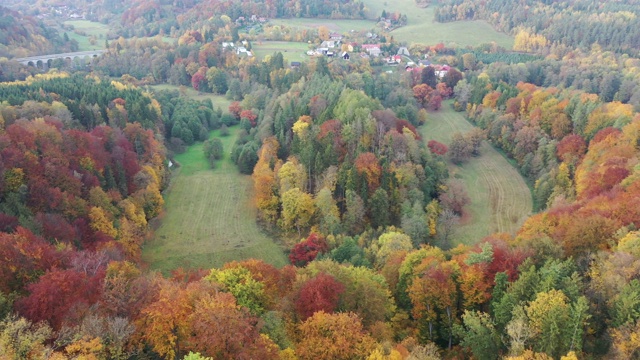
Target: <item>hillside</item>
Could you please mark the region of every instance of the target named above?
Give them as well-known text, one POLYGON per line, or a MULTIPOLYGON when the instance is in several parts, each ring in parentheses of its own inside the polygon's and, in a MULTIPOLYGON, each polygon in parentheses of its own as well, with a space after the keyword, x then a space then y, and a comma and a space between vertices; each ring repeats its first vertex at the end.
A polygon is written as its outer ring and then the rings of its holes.
POLYGON ((0 6, 0 57, 24 57, 42 54, 73 51, 77 48, 77 44, 67 40, 66 41, 54 30, 35 18, 28 16, 24 16, 3 6, 0 6))

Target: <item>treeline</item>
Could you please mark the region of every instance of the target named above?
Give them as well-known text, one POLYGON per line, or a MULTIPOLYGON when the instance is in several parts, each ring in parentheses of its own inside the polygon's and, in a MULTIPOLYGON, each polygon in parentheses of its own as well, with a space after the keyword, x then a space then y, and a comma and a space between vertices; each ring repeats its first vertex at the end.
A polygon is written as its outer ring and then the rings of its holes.
POLYGON ((57 53, 77 51, 78 45, 76 41, 60 35, 57 30, 45 25, 41 21, 29 16, 24 16, 3 6, 0 6, 0 57, 25 57, 42 54, 51 53, 57 53))
MULTIPOLYGON (((28 119, 32 119, 39 110, 39 103, 58 104, 55 110, 50 110, 39 115, 56 115, 68 127, 73 127, 91 130, 97 126, 107 123, 114 127, 124 128, 128 122, 137 122, 147 129, 154 129, 162 127, 160 105, 147 94, 143 94, 139 89, 116 82, 104 81, 96 77, 83 75, 79 73, 70 76, 65 73, 54 74, 40 75, 22 82, 6 83, 0 84, 0 98, 9 105, 16 106, 22 106, 24 115, 28 119), (34 109, 32 113, 28 113, 30 109, 34 109)), ((19 118, 17 112, 9 112, 4 114, 4 121, 7 126, 19 118)))
MULTIPOLYGON (((471 52, 462 56, 462 66, 469 70, 476 70, 467 73, 469 80, 478 76, 480 69, 491 77, 493 85, 502 82, 515 87, 520 81, 543 87, 556 87, 564 89, 574 89, 597 95, 605 102, 616 101, 632 105, 636 110, 640 110, 640 79, 635 70, 640 63, 639 59, 594 48, 590 52, 572 51, 568 52, 558 49, 544 59, 535 60, 523 63, 508 64, 506 61, 494 62, 483 68, 471 52)), ((474 103, 480 103, 482 99, 476 99, 474 103)))
MULTIPOLYGON (((483 19, 492 24, 497 30, 515 34, 520 31, 542 36, 542 47, 555 43, 574 48, 587 49, 597 43, 605 49, 637 56, 640 43, 640 31, 638 15, 638 4, 627 3, 623 4, 616 2, 604 5, 595 0, 582 0, 569 3, 564 2, 531 0, 515 3, 505 0, 494 0, 483 2, 478 2, 467 0, 439 0, 440 5, 435 14, 436 21, 442 22, 472 19, 483 19)), ((521 40, 538 40, 533 37, 522 37, 521 40)), ((526 44, 515 45, 527 48, 526 44)))
POLYGON ((572 202, 576 197, 576 186, 585 186, 574 183, 575 171, 591 141, 599 136, 601 130, 613 127, 621 128, 632 121, 636 113, 631 105, 618 102, 605 103, 595 95, 573 90, 562 90, 555 88, 540 88, 528 83, 522 83, 512 86, 482 73, 468 82, 464 80, 459 83, 456 89, 457 99, 456 106, 460 109, 466 109, 470 119, 480 127, 487 130, 487 137, 495 144, 516 160, 521 172, 531 183, 535 183, 534 192, 534 199, 539 209, 549 206, 561 198, 572 202))

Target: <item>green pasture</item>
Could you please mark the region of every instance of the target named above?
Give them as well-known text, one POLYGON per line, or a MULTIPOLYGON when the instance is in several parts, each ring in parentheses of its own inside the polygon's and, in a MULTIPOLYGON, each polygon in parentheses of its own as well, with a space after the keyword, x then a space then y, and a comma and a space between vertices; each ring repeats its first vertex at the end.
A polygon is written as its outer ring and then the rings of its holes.
POLYGON ((316 29, 323 25, 331 31, 346 34, 352 30, 357 31, 376 29, 376 23, 371 20, 323 19, 305 18, 293 18, 289 19, 274 19, 270 20, 270 24, 296 28, 307 29, 316 29))
POLYGON ((292 61, 306 61, 310 58, 305 52, 310 49, 310 44, 298 42, 274 41, 256 41, 251 43, 253 54, 259 59, 263 59, 267 56, 273 55, 274 53, 281 52, 285 61, 285 65, 292 61))
POLYGON ((143 250, 143 258, 151 267, 165 273, 177 268, 205 268, 220 267, 229 261, 256 258, 280 267, 288 263, 282 250, 274 241, 261 231, 256 222, 256 208, 252 202, 253 184, 250 176, 240 174, 229 158, 229 153, 239 131, 239 127, 233 127, 229 136, 221 138, 218 131, 213 131, 210 137, 219 137, 223 142, 225 153, 224 158, 218 161, 215 169, 211 169, 202 151, 203 143, 198 143, 189 147, 185 153, 177 155, 174 159, 180 164, 165 197, 165 211, 151 241, 147 242, 143 250))
POLYGON ((70 39, 75 39, 79 45, 79 51, 88 51, 96 49, 103 49, 105 43, 106 35, 108 31, 108 26, 100 23, 86 20, 70 20, 63 23, 66 25, 73 25, 76 30, 86 33, 86 36, 77 34, 74 30, 69 31, 61 30, 67 33, 70 39), (95 44, 90 44, 90 36, 94 36, 96 40, 95 44))
MULTIPOLYGON (((417 7, 415 0, 364 0, 367 16, 371 19, 377 19, 384 9, 388 12, 397 12, 408 15, 408 24, 389 33, 398 41, 405 42, 409 45, 413 43, 419 43, 427 45, 433 45, 441 42, 447 45, 467 46, 493 42, 508 49, 512 49, 514 40, 511 36, 496 31, 486 21, 464 21, 445 23, 434 22, 434 15, 435 7, 432 5, 426 8, 417 7)), ((310 29, 325 26, 331 30, 346 35, 353 30, 357 31, 368 30, 381 31, 373 20, 350 20, 293 18, 294 19, 277 19, 271 20, 272 24, 297 28, 303 28, 310 29)))
MULTIPOLYGON (((530 190, 520 174, 501 154, 485 141, 481 147, 481 155, 472 158, 461 166, 449 163, 450 177, 461 179, 466 186, 471 202, 465 209, 467 213, 462 219, 454 234, 454 243, 474 244, 487 235, 498 232, 503 232, 514 234, 526 218, 531 215, 533 205, 530 190)), ((439 112, 430 112, 426 124, 420 129, 424 141, 436 140, 448 145, 454 133, 459 132, 463 133, 472 129, 473 125, 464 118, 462 113, 455 112, 447 101, 439 112)))
POLYGON ((493 42, 510 50, 513 46, 514 39, 510 36, 496 31, 486 21, 464 21, 445 23, 434 22, 435 5, 431 5, 425 8, 417 7, 415 0, 364 0, 369 18, 378 18, 384 9, 388 12, 397 12, 408 15, 408 24, 389 33, 397 40, 412 43, 419 43, 430 45, 441 42, 448 45, 455 44, 461 46, 474 45, 493 42))
MULTIPOLYGON (((198 100, 203 100, 210 99, 212 102, 215 110, 220 106, 223 111, 227 112, 228 108, 232 101, 221 95, 216 95, 211 93, 199 92, 190 86, 185 86, 183 89, 185 95, 193 99, 198 100)), ((160 84, 158 85, 152 85, 148 87, 153 91, 158 91, 167 90, 174 91, 180 91, 180 86, 173 85, 167 84, 160 84)))

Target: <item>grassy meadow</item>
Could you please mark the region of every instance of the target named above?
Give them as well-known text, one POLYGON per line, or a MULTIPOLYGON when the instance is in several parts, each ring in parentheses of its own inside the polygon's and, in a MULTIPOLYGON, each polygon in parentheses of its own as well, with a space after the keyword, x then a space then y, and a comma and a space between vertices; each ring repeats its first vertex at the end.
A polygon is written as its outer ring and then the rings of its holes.
MULTIPOLYGON (((533 205, 530 190, 521 175, 501 154, 485 141, 481 147, 481 156, 472 158, 461 166, 449 163, 450 177, 461 179, 464 183, 472 203, 466 207, 467 214, 462 219, 454 234, 454 243, 473 244, 489 234, 497 232, 504 232, 513 234, 527 217, 531 215, 533 205)), ((430 112, 426 124, 421 127, 421 133, 425 143, 433 139, 448 145, 453 134, 457 132, 466 132, 472 129, 473 125, 464 118, 462 113, 455 112, 447 101, 439 112, 430 112)))
POLYGON ((464 21, 445 23, 434 22, 434 14, 436 7, 432 5, 426 8, 417 7, 415 0, 364 0, 368 17, 373 18, 379 17, 383 10, 407 14, 409 24, 391 32, 395 39, 409 43, 416 43, 433 44, 441 42, 448 44, 454 43, 461 46, 474 45, 494 41, 499 45, 511 50, 513 44, 513 38, 505 33, 496 32, 486 21, 464 21))
POLYGON ((325 26, 331 31, 345 34, 351 32, 351 30, 358 31, 376 29, 376 23, 372 20, 324 19, 304 18, 293 18, 289 19, 274 19, 270 20, 270 24, 305 29, 316 29, 321 26, 325 26))
MULTIPOLYGON (((434 22, 435 5, 424 8, 418 7, 414 0, 364 0, 365 8, 368 18, 375 19, 379 17, 384 9, 389 12, 397 12, 408 15, 408 24, 389 33, 397 40, 408 44, 417 43, 432 45, 440 42, 450 45, 465 46, 493 42, 510 50, 513 46, 514 41, 511 36, 496 31, 486 21, 464 21, 445 23, 434 22)), ((360 31, 378 30, 376 23, 372 20, 309 19, 305 18, 295 18, 291 19, 272 19, 271 24, 310 29, 325 26, 331 30, 344 34, 348 34, 351 30, 360 31)))
MULTIPOLYGON (((185 95, 193 99, 201 101, 202 100, 210 99, 214 105, 214 109, 221 107, 222 110, 226 112, 228 108, 232 101, 221 95, 217 95, 210 93, 199 92, 190 86, 184 86, 185 95)), ((158 85, 153 85, 148 87, 153 91, 170 90, 180 91, 180 87, 175 85, 165 84, 160 84, 158 85)))
POLYGON ((105 41, 108 30, 108 26, 100 23, 86 20, 70 20, 63 23, 66 25, 74 25, 75 30, 86 33, 86 36, 77 34, 75 31, 61 31, 67 33, 70 39, 75 39, 79 45, 79 51, 87 51, 100 49, 104 48, 105 41), (96 40, 95 44, 91 45, 89 37, 94 36, 96 40))
POLYGON ((189 148, 185 153, 177 155, 175 159, 180 165, 165 196, 165 212, 159 221, 160 225, 155 231, 153 239, 145 244, 143 251, 143 258, 152 268, 166 273, 179 267, 188 268, 205 268, 220 267, 226 262, 251 258, 258 258, 279 267, 286 264, 287 260, 282 250, 274 241, 261 231, 256 222, 256 209, 252 202, 253 185, 250 176, 240 174, 228 156, 240 128, 233 127, 229 136, 221 137, 216 129, 210 136, 222 138, 225 152, 224 158, 218 161, 215 169, 211 169, 203 153, 203 143, 197 143, 189 148))
POLYGON ((279 41, 264 41, 260 42, 256 41, 252 43, 252 53, 259 59, 264 59, 266 56, 271 55, 277 52, 281 52, 285 61, 285 65, 292 61, 306 61, 310 58, 305 52, 310 49, 308 43, 279 41))

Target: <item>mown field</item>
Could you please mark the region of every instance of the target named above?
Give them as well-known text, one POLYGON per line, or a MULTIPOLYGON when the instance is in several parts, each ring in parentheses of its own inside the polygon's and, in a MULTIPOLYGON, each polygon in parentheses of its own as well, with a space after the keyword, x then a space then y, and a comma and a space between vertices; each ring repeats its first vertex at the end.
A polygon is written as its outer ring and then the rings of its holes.
POLYGON ((75 30, 86 33, 86 36, 77 34, 75 31, 62 31, 67 33, 70 39, 75 39, 79 45, 79 51, 87 51, 99 49, 103 49, 105 44, 106 35, 108 31, 108 26, 97 22, 93 22, 86 20, 72 20, 63 22, 66 25, 74 25, 75 30), (93 35, 96 39, 95 44, 91 44, 89 38, 93 35))
MULTIPOLYGON (((494 41, 499 45, 509 49, 513 47, 514 40, 511 36, 495 31, 486 21, 466 21, 446 23, 439 23, 434 21, 435 6, 421 8, 416 5, 415 0, 364 0, 367 16, 371 19, 377 19, 384 9, 388 12, 399 12, 408 16, 408 24, 391 32, 395 40, 404 42, 408 44, 419 43, 430 45, 442 42, 448 45, 471 46, 494 41)), ((357 31, 368 30, 378 30, 374 21, 370 20, 345 20, 323 19, 311 19, 297 18, 295 19, 275 19, 270 21, 274 24, 302 28, 317 28, 321 26, 326 26, 332 31, 346 34, 353 30, 357 31)))
MULTIPOLYGON (((228 108, 232 101, 227 99, 221 95, 217 95, 209 93, 199 92, 189 86, 185 86, 183 90, 186 96, 196 100, 204 100, 209 99, 213 101, 214 108, 221 107, 222 111, 227 111, 228 108)), ((158 91, 165 90, 173 90, 180 91, 180 87, 178 86, 167 84, 160 84, 158 85, 153 85, 148 87, 152 90, 158 91)))
POLYGON ((376 23, 371 20, 353 20, 331 19, 296 18, 289 19, 274 19, 270 20, 270 24, 306 29, 316 29, 321 26, 325 26, 331 31, 338 32, 344 34, 351 32, 351 30, 358 31, 376 29, 376 23))
POLYGON ((310 49, 309 44, 297 42, 275 41, 265 41, 259 42, 257 41, 252 43, 252 53, 259 59, 263 59, 267 56, 278 52, 282 53, 285 60, 285 65, 292 61, 307 61, 310 57, 305 52, 310 49))
MULTIPOLYGON (((251 201, 253 188, 250 176, 240 174, 229 158, 229 152, 238 132, 238 127, 231 129, 231 136, 221 137, 225 151, 225 157, 217 163, 217 167, 212 170, 202 152, 202 143, 198 143, 188 148, 186 152, 176 156, 176 160, 181 166, 172 179, 172 183, 165 197, 165 211, 151 241, 147 242, 143 250, 143 258, 152 268, 166 273, 179 267, 188 268, 205 268, 220 267, 226 262, 256 257, 281 268, 288 262, 281 248, 274 241, 261 231, 256 223, 256 210, 251 201)), ((219 131, 214 131, 210 136, 219 137, 219 131)))
MULTIPOLYGON (((441 42, 449 46, 453 44, 461 46, 476 46, 483 43, 495 42, 499 45, 508 49, 512 49, 514 41, 512 37, 506 34, 494 30, 491 25, 484 21, 463 21, 444 23, 435 22, 433 19, 433 7, 422 9, 416 7, 413 11, 409 13, 407 25, 395 30, 390 33, 396 40, 410 43, 421 43, 429 45, 441 42)), ((389 8, 392 10, 393 6, 389 8)))
MULTIPOLYGON (((454 235, 454 243, 473 244, 489 234, 497 232, 514 233, 526 218, 531 215, 533 205, 530 190, 524 180, 515 168, 497 151, 485 141, 481 147, 481 156, 472 158, 461 166, 449 164, 450 177, 461 179, 464 183, 472 203, 466 207, 467 214, 463 218, 454 235)), ((472 129, 473 125, 464 118, 462 113, 457 113, 451 108, 449 103, 443 103, 443 108, 439 111, 430 113, 426 124, 422 126, 421 133, 425 142, 433 139, 448 145, 453 134, 457 132, 466 132, 472 129)))

